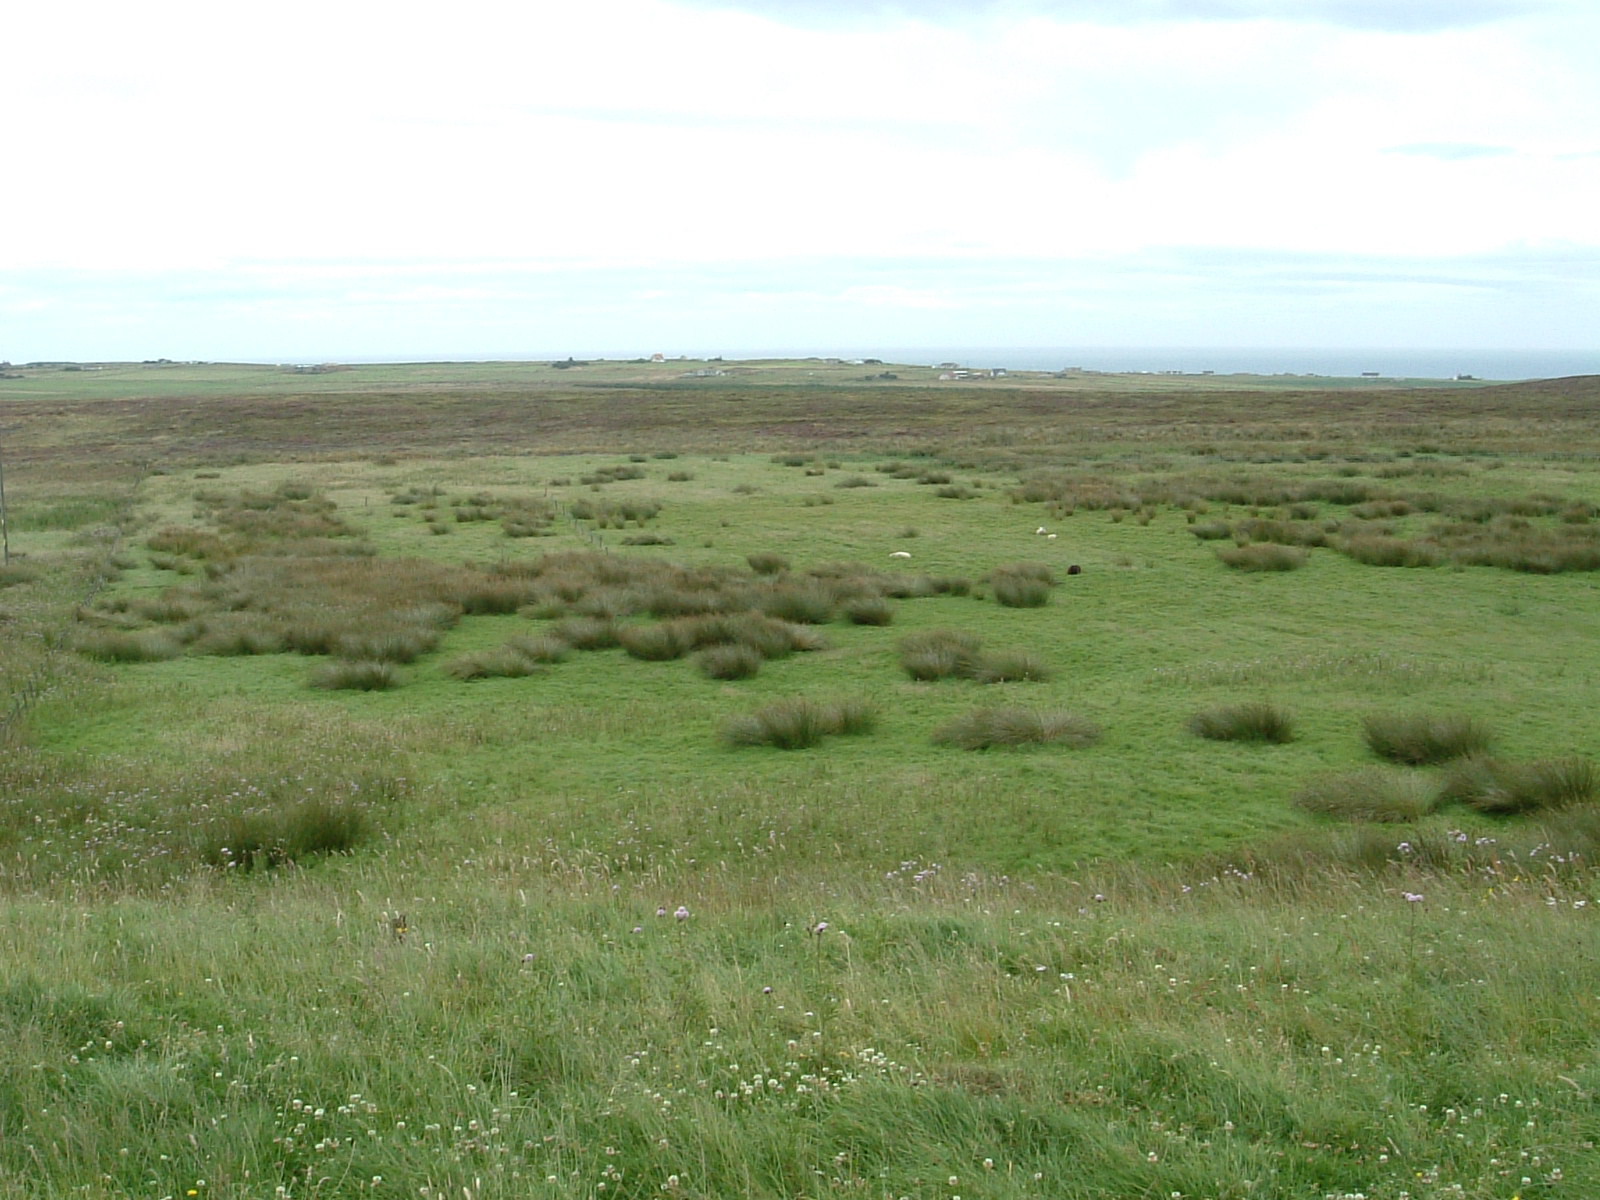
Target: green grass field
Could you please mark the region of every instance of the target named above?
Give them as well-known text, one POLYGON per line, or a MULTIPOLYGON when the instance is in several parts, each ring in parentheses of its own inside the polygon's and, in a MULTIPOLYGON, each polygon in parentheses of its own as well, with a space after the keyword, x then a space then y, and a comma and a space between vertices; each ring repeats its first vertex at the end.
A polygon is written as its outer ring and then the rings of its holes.
POLYGON ((875 383, 847 364, 726 364, 728 376, 688 379, 670 364, 359 367, 313 375, 217 365, 33 370, 0 384, 10 561, 0 579, 0 1196, 931 1197, 1582 1197, 1600 1189, 1600 968, 1595 961, 1600 639, 1600 386, 1593 380, 1452 388, 1093 376, 940 383, 921 367, 875 383))

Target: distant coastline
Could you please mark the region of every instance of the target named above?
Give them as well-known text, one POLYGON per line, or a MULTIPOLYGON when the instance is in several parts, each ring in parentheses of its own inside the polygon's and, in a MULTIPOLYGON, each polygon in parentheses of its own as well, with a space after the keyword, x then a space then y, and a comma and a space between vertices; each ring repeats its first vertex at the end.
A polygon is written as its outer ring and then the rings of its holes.
POLYGON ((392 357, 332 357, 329 361, 368 363, 411 361, 548 361, 573 357, 580 360, 627 360, 659 351, 671 358, 744 360, 828 358, 926 366, 949 362, 966 367, 1055 372, 1073 368, 1102 373, 1161 373, 1358 378, 1366 374, 1395 379, 1472 379, 1506 381, 1600 374, 1600 350, 1405 349, 1401 348, 1096 347, 893 346, 727 348, 698 344, 687 346, 654 346, 637 350, 584 351, 580 348, 542 354, 523 352, 426 354, 404 360, 392 357))
MULTIPOLYGON (((1600 351, 1353 348, 1046 347, 1040 348, 954 346, 945 348, 891 347, 845 354, 849 357, 871 356, 888 362, 929 364, 950 361, 971 367, 1000 367, 1009 370, 1057 371, 1073 367, 1102 372, 1161 372, 1352 377, 1374 372, 1386 378, 1454 378, 1460 376, 1494 380, 1514 380, 1600 374, 1600 351)), ((841 355, 837 349, 809 354, 841 355)), ((767 357, 752 353, 727 357, 767 357)), ((781 356, 796 357, 794 350, 781 356)))

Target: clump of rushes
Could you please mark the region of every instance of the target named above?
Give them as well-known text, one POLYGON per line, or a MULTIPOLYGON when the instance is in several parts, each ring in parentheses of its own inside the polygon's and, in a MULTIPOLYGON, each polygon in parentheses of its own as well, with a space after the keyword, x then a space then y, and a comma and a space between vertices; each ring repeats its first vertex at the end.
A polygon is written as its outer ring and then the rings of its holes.
POLYGON ((568 657, 572 648, 567 642, 553 636, 533 635, 524 635, 508 639, 504 644, 506 648, 534 662, 544 664, 563 662, 568 657))
POLYGON ((1354 560, 1367 565, 1393 567, 1425 567, 1438 565, 1445 560, 1444 550, 1436 544, 1426 541, 1373 534, 1348 537, 1337 544, 1339 551, 1354 560))
POLYGON ((758 673, 765 657, 757 650, 742 643, 712 645, 701 651, 697 657, 698 669, 708 678, 720 680, 739 680, 752 677, 758 673))
POLYGON ((1427 815, 1437 804, 1436 790, 1427 777, 1383 767, 1368 767, 1361 769, 1322 776, 1309 783, 1295 795, 1293 803, 1303 810, 1314 814, 1354 821, 1385 822, 1409 822, 1427 815))
POLYGON ((656 624, 624 627, 617 631, 617 641, 628 655, 646 661, 665 661, 681 658, 694 646, 690 628, 680 622, 665 622, 656 624))
POLYGON ((785 556, 772 552, 757 552, 747 555, 746 561, 753 573, 760 575, 777 575, 790 570, 790 562, 785 556))
POLYGON ((1019 682, 1041 682, 1050 679, 1052 671, 1040 656, 1029 651, 1013 650, 984 652, 980 638, 964 631, 938 629, 918 632, 903 638, 899 644, 900 665, 913 680, 932 681, 950 678, 969 679, 984 683, 1019 682))
POLYGON ((352 802, 314 798, 284 812, 237 814, 203 831, 198 850, 202 861, 214 867, 247 871, 303 862, 313 857, 349 853, 370 836, 371 822, 366 811, 352 802))
POLYGON ((799 624, 825 624, 833 619, 835 605, 833 593, 825 586, 816 582, 806 581, 777 586, 761 600, 761 610, 769 616, 799 624))
POLYGON ((723 726, 722 737, 726 743, 733 747, 771 746, 781 749, 811 749, 829 735, 859 735, 871 732, 876 726, 876 710, 867 702, 856 700, 821 702, 805 698, 789 698, 772 703, 752 713, 733 717, 723 726))
POLYGON ((75 644, 79 653, 99 661, 125 663, 163 661, 177 657, 182 651, 181 641, 168 630, 151 630, 129 631, 110 629, 88 631, 79 636, 75 644))
POLYGON ((1303 567, 1308 560, 1308 552, 1301 547, 1264 542, 1258 542, 1219 550, 1216 557, 1226 565, 1237 570, 1258 572, 1289 571, 1303 567))
POLYGON ((576 650, 596 650, 612 648, 619 644, 617 627, 610 621, 593 618, 576 617, 561 621, 551 628, 550 634, 576 650))
POLYGON ((208 605, 201 597, 174 589, 159 596, 138 601, 133 604, 133 611, 145 620, 159 624, 174 624, 194 620, 207 610, 208 605))
POLYGON ((1439 790, 1440 803, 1463 803, 1481 812, 1498 815, 1510 815, 1590 803, 1600 791, 1600 774, 1591 760, 1576 757, 1515 763, 1475 755, 1452 763, 1439 790))
POLYGON ((1368 747, 1376 756, 1389 761, 1409 765, 1429 765, 1488 751, 1493 734, 1473 717, 1458 715, 1406 714, 1374 714, 1363 718, 1363 736, 1368 747))
POLYGON ((974 664, 972 677, 982 684, 1011 682, 1046 682, 1052 677, 1053 672, 1039 655, 1029 651, 1019 650, 1004 650, 983 653, 974 664))
POLYGON ((827 643, 817 631, 758 613, 750 612, 728 618, 726 627, 729 635, 726 639, 751 647, 768 659, 784 658, 793 653, 827 649, 827 643))
POLYGON ((1194 714, 1188 721, 1188 729, 1198 736, 1212 740, 1258 742, 1281 744, 1291 742, 1294 737, 1292 716, 1282 709, 1265 701, 1210 708, 1194 714))
POLYGON ((914 681, 932 681, 952 677, 972 677, 980 660, 981 638, 962 631, 942 629, 923 631, 909 635, 899 642, 901 666, 914 681))
POLYGON ((437 629, 422 627, 406 627, 393 629, 343 633, 336 638, 331 649, 337 658, 352 660, 369 660, 398 663, 410 663, 436 647, 440 638, 437 629))
POLYGON ((527 581, 500 576, 464 573, 450 597, 465 613, 479 615, 511 614, 534 599, 534 589, 527 581))
POLYGON ((245 656, 280 653, 286 649, 285 639, 277 627, 255 618, 236 619, 208 618, 197 627, 196 636, 190 646, 191 652, 200 655, 225 656, 245 656))
POLYGON ((843 610, 845 617, 853 624, 868 626, 885 626, 891 623, 893 618, 893 607, 886 598, 879 596, 857 597, 845 603, 843 610))
POLYGON ((1071 713, 1042 711, 1018 707, 991 707, 972 710, 947 722, 932 735, 934 743, 969 750, 983 750, 997 747, 1052 743, 1061 743, 1073 748, 1087 747, 1099 740, 1102 731, 1093 721, 1071 713))
POLYGON ((464 681, 499 677, 516 678, 529 676, 545 669, 541 664, 519 653, 508 644, 460 656, 445 664, 443 670, 452 677, 464 681))
POLYGON ((1023 562, 996 569, 989 577, 991 591, 996 601, 1003 606, 1018 608, 1041 607, 1049 603, 1051 589, 1056 582, 1051 568, 1044 564, 1023 562))
POLYGON ((348 690, 375 691, 390 690, 401 685, 403 677, 394 663, 374 660, 337 660, 321 666, 312 676, 312 686, 326 690, 348 690))

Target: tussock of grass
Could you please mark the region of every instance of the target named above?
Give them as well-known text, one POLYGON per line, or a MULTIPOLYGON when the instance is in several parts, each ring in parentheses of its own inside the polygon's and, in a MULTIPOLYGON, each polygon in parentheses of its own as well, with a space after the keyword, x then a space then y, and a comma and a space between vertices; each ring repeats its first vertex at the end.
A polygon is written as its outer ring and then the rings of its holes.
POLYGON ((306 862, 316 857, 351 853, 372 834, 372 822, 365 808, 357 803, 317 797, 281 811, 240 813, 206 828, 196 849, 202 861, 213 867, 244 872, 306 862))
POLYGON ((846 602, 843 607, 844 616, 853 624, 867 626, 887 626, 893 621, 893 607, 885 597, 859 597, 846 602))
POLYGON ((791 565, 789 559, 783 555, 773 552, 757 552, 747 555, 746 561, 751 571, 758 575, 773 576, 789 571, 791 565))
POLYGON ((367 660, 406 664, 411 663, 437 647, 440 633, 434 628, 414 626, 364 632, 343 632, 334 639, 331 651, 335 657, 350 660, 367 660))
POLYGON ((403 677, 393 662, 374 660, 337 660, 320 666, 312 675, 311 686, 326 690, 384 691, 393 689, 403 684, 403 677))
POLYGON ((1232 536, 1240 543, 1269 543, 1294 546, 1319 547, 1329 544, 1327 533, 1320 525, 1301 521, 1287 521, 1268 518, 1251 518, 1239 522, 1232 528, 1232 536))
POLYGON ((210 607, 202 597, 174 589, 159 596, 139 601, 132 606, 132 610, 145 620, 159 624, 174 624, 192 621, 204 614, 210 607))
POLYGON ((1408 714, 1369 714, 1362 722, 1364 741, 1373 754, 1388 761, 1409 765, 1427 765, 1487 752, 1492 741, 1492 733, 1473 717, 1461 715, 1408 714))
POLYGON ((760 610, 769 616, 797 624, 826 624, 832 620, 835 612, 835 599, 831 590, 820 583, 808 581, 775 586, 761 601, 760 610))
POLYGON ((1600 773, 1592 760, 1577 757, 1521 762, 1513 762, 1475 755, 1452 763, 1439 790, 1441 803, 1463 803, 1479 811, 1497 815, 1512 815, 1592 803, 1600 793, 1600 773))
POLYGON ((972 710, 942 725, 932 736, 936 744, 953 746, 967 750, 982 750, 997 747, 1052 743, 1061 743, 1073 748, 1082 748, 1094 744, 1102 736, 1099 726, 1083 717, 1065 712, 1049 712, 1018 707, 992 707, 972 710))
POLYGON ((1284 710, 1267 702, 1253 702, 1206 709, 1189 718, 1188 727, 1193 734, 1210 740, 1260 742, 1280 744, 1291 742, 1294 738, 1292 717, 1284 710))
POLYGON ((740 680, 755 677, 765 659, 761 652, 750 646, 738 643, 710 645, 697 655, 697 665, 702 674, 712 679, 725 680, 740 680))
POLYGON ((1025 650, 1001 650, 982 653, 973 667, 972 677, 981 683, 1030 682, 1045 682, 1052 678, 1054 672, 1039 654, 1025 650))
POLYGON ((619 632, 614 623, 603 619, 576 617, 557 622, 550 630, 550 635, 577 650, 588 651, 613 648, 619 644, 619 632))
POLYGON ((500 677, 513 678, 526 677, 546 670, 542 664, 519 652, 508 643, 498 647, 479 651, 458 657, 445 664, 443 671, 453 678, 466 681, 500 677))
POLYGON ((132 663, 162 661, 177 657, 183 650, 182 643, 174 633, 166 630, 136 630, 97 629, 80 633, 74 644, 78 652, 90 658, 105 662, 132 663))
POLYGON ((1305 565, 1308 560, 1308 552, 1300 547, 1264 542, 1257 542, 1244 545, 1221 549, 1216 552, 1218 559, 1226 565, 1237 570, 1255 572, 1279 572, 1295 570, 1305 565))
POLYGON ((1433 810, 1437 802, 1436 789, 1428 777, 1384 767, 1367 767, 1356 770, 1324 775, 1306 785, 1294 797, 1294 804, 1305 811, 1319 815, 1354 821, 1387 822, 1407 822, 1419 819, 1433 810))
POLYGON ((1019 562, 994 570, 988 578, 990 589, 997 603, 1005 607, 1020 608, 1042 607, 1049 603, 1052 589, 1056 582, 1053 569, 1046 564, 1027 562, 1019 562))
POLYGON ((27 565, 15 564, 0 566, 0 589, 12 587, 32 582, 38 578, 40 573, 37 569, 27 565))
POLYGON ((1446 560, 1445 552, 1435 543, 1417 539, 1408 539, 1373 534, 1345 538, 1337 544, 1339 551, 1349 557, 1366 565, 1394 567, 1426 567, 1438 565, 1446 560))
POLYGON ((1041 581, 1005 574, 997 574, 991 578, 990 584, 995 600, 1003 606, 1017 608, 1032 608, 1045 606, 1050 600, 1050 585, 1041 581))
POLYGON ((237 616, 230 615, 207 618, 198 627, 188 649, 196 655, 225 656, 245 656, 281 653, 289 647, 281 630, 269 621, 254 616, 237 616))
POLYGON ((859 735, 870 733, 876 726, 876 710, 870 703, 858 700, 821 702, 805 698, 791 698, 774 702, 752 713, 733 717, 723 726, 722 737, 728 745, 738 747, 768 746, 787 750, 813 748, 829 735, 859 735))
POLYGON ((547 635, 521 635, 507 640, 504 644, 506 648, 535 663, 550 664, 561 662, 568 658, 572 649, 570 644, 559 638, 547 635))
POLYGON ((898 649, 901 667, 912 680, 926 682, 952 678, 973 680, 988 684, 1008 682, 1042 682, 1051 678, 1053 671, 1038 654, 1023 650, 984 651, 981 639, 964 631, 945 629, 918 631, 900 640, 898 649))
POLYGON ((691 627, 674 621, 652 625, 624 627, 617 631, 618 642, 629 656, 646 661, 668 661, 683 657, 695 646, 691 627))
POLYGON ((900 665, 913 680, 930 681, 954 677, 972 677, 978 668, 982 641, 976 636, 962 631, 942 629, 918 632, 903 638, 899 644, 900 665))

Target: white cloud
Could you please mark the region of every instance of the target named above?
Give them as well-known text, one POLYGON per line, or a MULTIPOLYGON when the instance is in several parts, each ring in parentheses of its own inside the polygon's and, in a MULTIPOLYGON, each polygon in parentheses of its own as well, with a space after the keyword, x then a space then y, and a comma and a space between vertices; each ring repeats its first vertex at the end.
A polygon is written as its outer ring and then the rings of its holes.
MULTIPOLYGON (((667 0, 612 0, 564 7, 472 0, 447 11, 410 2, 223 6, 163 0, 139 7, 82 0, 15 14, 11 44, 67 50, 13 55, 0 79, 0 134, 24 184, 0 192, 0 267, 33 281, 13 303, 44 313, 79 271, 118 271, 154 290, 167 278, 226 280, 242 295, 267 296, 285 321, 298 295, 337 325, 339 304, 491 315, 492 304, 563 306, 562 294, 528 288, 534 278, 616 280, 630 293, 656 290, 665 271, 678 311, 725 319, 722 294, 758 295, 769 319, 834 303, 873 320, 951 318, 995 304, 993 262, 1035 261, 1045 273, 1079 267, 1106 287, 1118 271, 1148 291, 1152 314, 1184 288, 1149 274, 1140 256, 1216 249, 1280 260, 1301 255, 1480 257, 1527 245, 1600 246, 1600 81, 1587 56, 1600 39, 1600 13, 1581 3, 1399 4, 1349 2, 982 3, 878 10, 871 21, 845 20, 838 5, 692 7, 667 0), (764 287, 780 262, 878 263, 886 275, 819 290, 764 287), (967 265, 961 285, 916 276, 917 261, 967 265), (736 288, 707 283, 690 263, 741 275, 736 288), (504 295, 485 281, 500 275, 519 281, 504 295), (316 289, 337 278, 348 286, 340 297, 316 289)), ((1074 309, 1074 293, 1043 290, 1016 304, 1074 309)))

